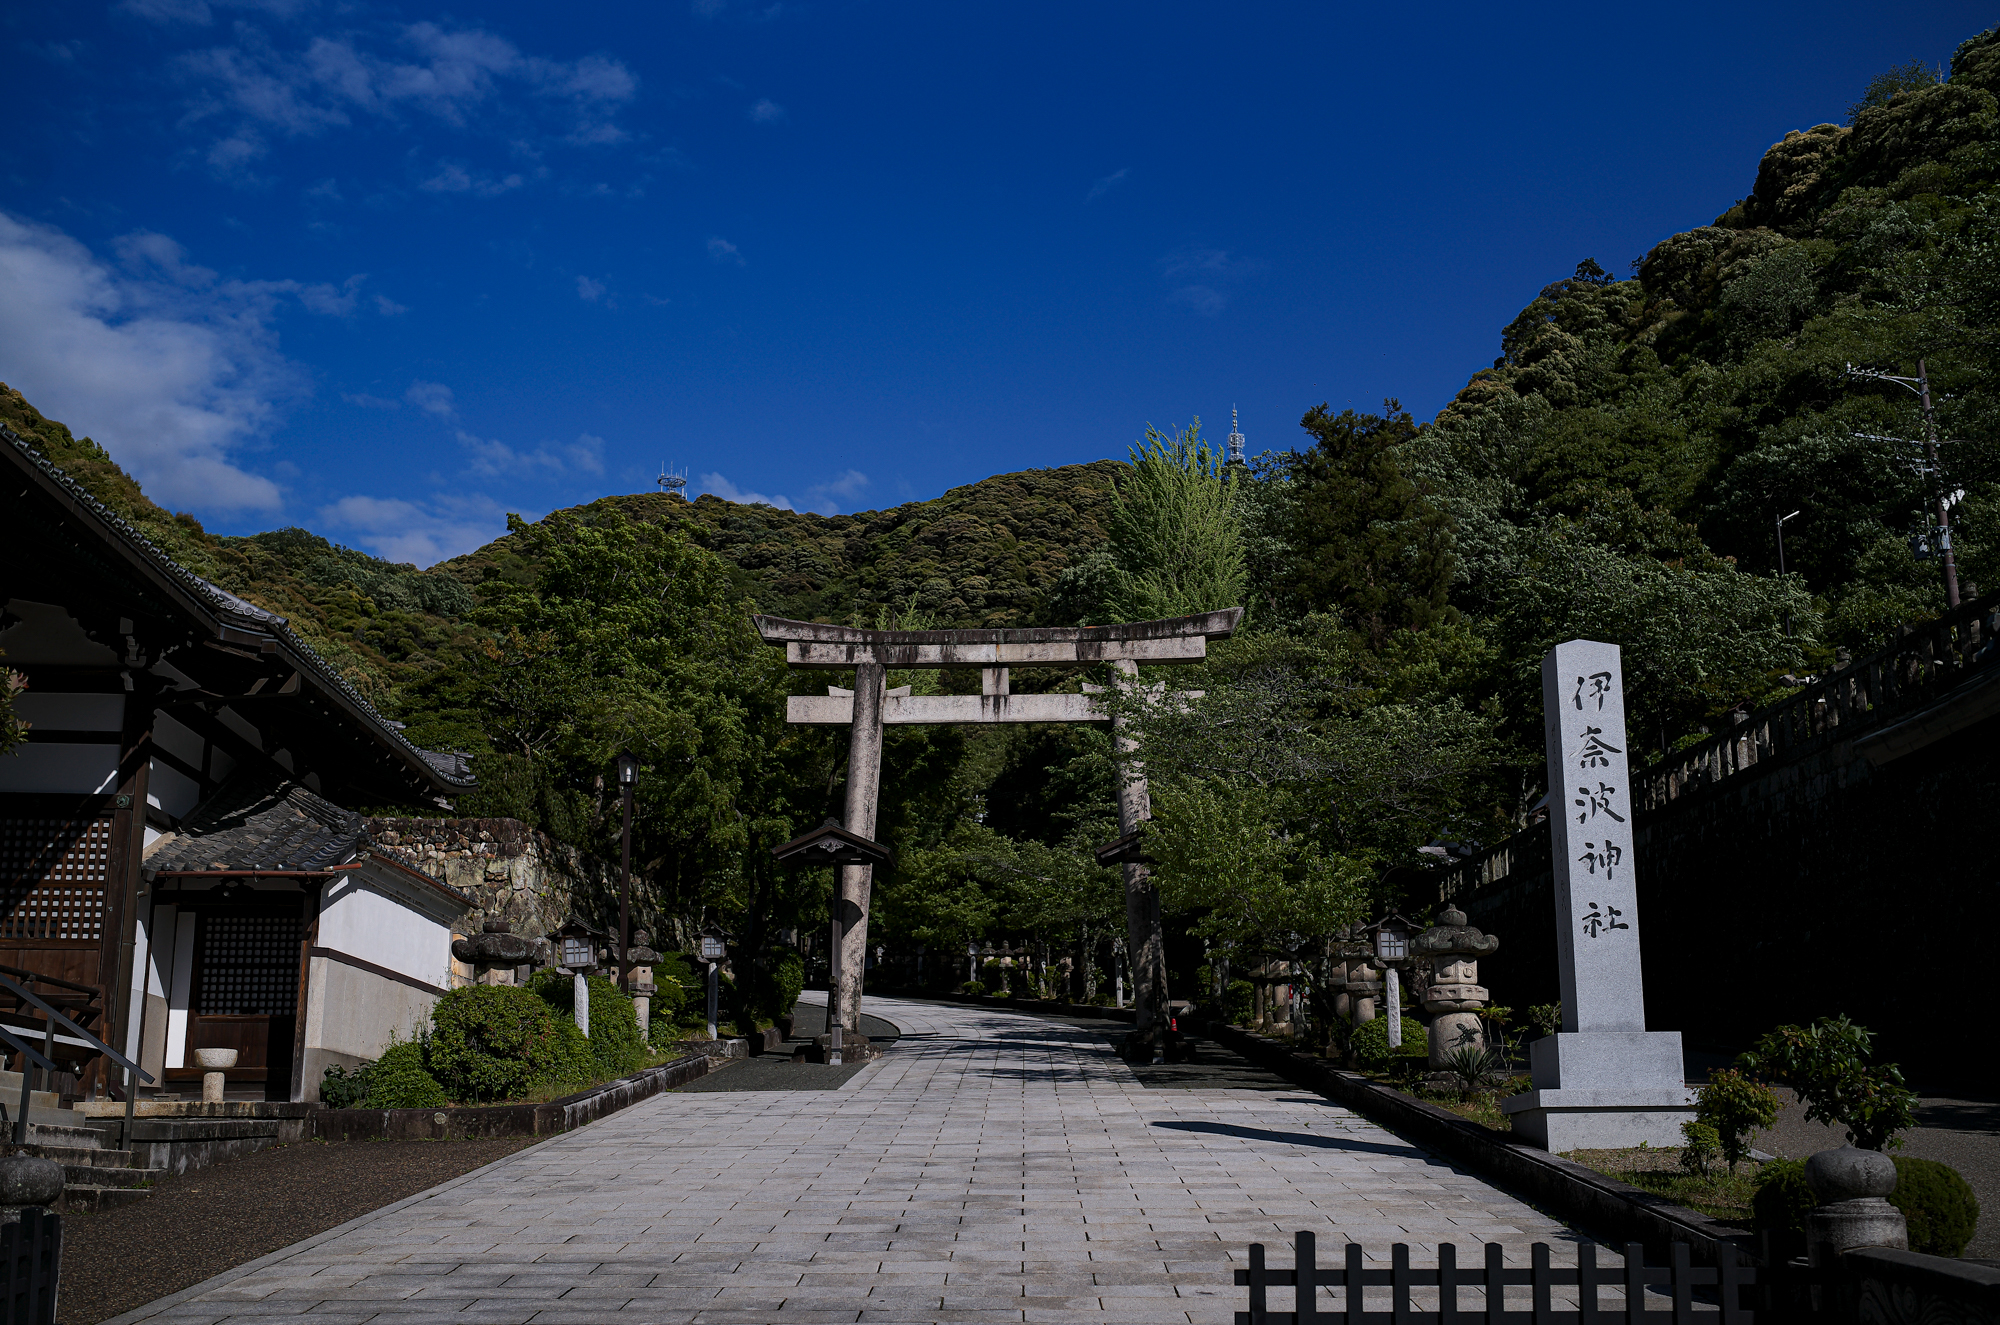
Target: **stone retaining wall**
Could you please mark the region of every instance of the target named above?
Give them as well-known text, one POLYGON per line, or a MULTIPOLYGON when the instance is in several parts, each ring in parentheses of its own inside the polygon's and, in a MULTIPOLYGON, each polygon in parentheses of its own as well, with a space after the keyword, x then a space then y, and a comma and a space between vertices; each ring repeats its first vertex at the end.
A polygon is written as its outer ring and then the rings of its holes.
MULTIPOLYGON (((508 922, 515 932, 540 938, 574 917, 607 929, 616 919, 618 879, 616 866, 591 858, 514 819, 443 819, 371 818, 366 821, 377 850, 472 897, 474 908, 465 921, 473 933, 488 919, 508 922)), ((635 878, 635 903, 640 902, 638 882, 635 878)))

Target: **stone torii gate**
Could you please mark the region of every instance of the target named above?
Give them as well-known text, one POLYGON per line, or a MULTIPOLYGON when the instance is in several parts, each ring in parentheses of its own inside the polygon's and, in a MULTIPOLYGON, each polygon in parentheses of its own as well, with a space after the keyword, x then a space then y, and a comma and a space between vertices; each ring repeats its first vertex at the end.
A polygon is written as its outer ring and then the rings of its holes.
MULTIPOLYGON (((844 826, 848 832, 874 838, 884 724, 1103 722, 1113 719, 1090 694, 1012 694, 1009 673, 1016 667, 1109 664, 1120 687, 1136 684, 1139 665, 1202 662, 1209 640, 1231 636, 1243 612, 1239 607, 1199 615, 1109 626, 906 631, 874 630, 756 616, 752 620, 766 643, 785 646, 790 666, 855 673, 853 690, 830 687, 827 695, 790 696, 788 722, 851 726, 844 826), (886 691, 887 671, 935 668, 981 669, 980 695, 911 695, 907 687, 886 691)), ((1168 997, 1159 901, 1145 864, 1127 861, 1124 868, 1129 959, 1134 977, 1137 1037, 1150 1042, 1168 997)), ((839 1021, 857 1034, 867 948, 872 866, 841 866, 839 1021)), ((1150 812, 1145 782, 1120 720, 1113 727, 1122 772, 1118 801, 1120 834, 1131 835, 1150 812)))

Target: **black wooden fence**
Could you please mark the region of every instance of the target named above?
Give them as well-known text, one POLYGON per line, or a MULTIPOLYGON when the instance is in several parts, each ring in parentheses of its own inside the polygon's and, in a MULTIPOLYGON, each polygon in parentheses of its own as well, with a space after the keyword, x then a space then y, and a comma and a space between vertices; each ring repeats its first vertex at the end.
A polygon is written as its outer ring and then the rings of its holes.
POLYGON ((1553 1267, 1548 1243, 1532 1244, 1530 1267, 1506 1267, 1501 1244, 1485 1243, 1483 1265, 1459 1267, 1452 1244, 1439 1244, 1437 1268, 1412 1268, 1408 1244, 1393 1244, 1390 1268, 1365 1268, 1363 1247, 1347 1243, 1343 1268, 1322 1268, 1317 1264, 1315 1234, 1303 1230, 1296 1235, 1294 1270, 1268 1270, 1262 1243, 1249 1246, 1249 1268, 1235 1271, 1235 1285, 1249 1288, 1249 1310, 1235 1313, 1236 1325, 1580 1325, 1650 1321, 1712 1325, 1750 1325, 1756 1316, 1741 1303, 1744 1291, 1756 1283, 1756 1271, 1738 1261, 1731 1246, 1720 1246, 1716 1268, 1692 1266, 1687 1243, 1672 1243, 1668 1267, 1646 1266, 1642 1244, 1627 1244, 1622 1265, 1597 1266, 1595 1245, 1579 1243, 1575 1268, 1553 1267), (1295 1310, 1284 1313, 1267 1308, 1267 1288, 1293 1287, 1295 1310), (1647 1310, 1647 1285, 1666 1285, 1671 1307, 1647 1310), (1412 1289, 1435 1289, 1439 1308, 1429 1311, 1412 1306, 1412 1289), (1342 1289, 1342 1309, 1330 1311, 1319 1306, 1319 1287, 1342 1289), (1528 1288, 1528 1307, 1507 1310, 1505 1288, 1528 1288), (1623 1289, 1623 1300, 1603 1306, 1599 1290, 1607 1286, 1623 1289), (1555 1289, 1575 1288, 1576 1308, 1555 1302, 1555 1289), (1476 1304, 1468 1306, 1460 1297, 1463 1289, 1482 1289, 1476 1304), (1388 1288, 1387 1301, 1379 1294, 1370 1310, 1367 1289, 1388 1288), (1702 1302, 1695 1301, 1696 1289, 1706 1290, 1702 1302))
POLYGON ((5 1325, 53 1325, 56 1315, 62 1235, 60 1215, 34 1207, 25 1209, 17 1222, 0 1225, 0 1308, 5 1325))

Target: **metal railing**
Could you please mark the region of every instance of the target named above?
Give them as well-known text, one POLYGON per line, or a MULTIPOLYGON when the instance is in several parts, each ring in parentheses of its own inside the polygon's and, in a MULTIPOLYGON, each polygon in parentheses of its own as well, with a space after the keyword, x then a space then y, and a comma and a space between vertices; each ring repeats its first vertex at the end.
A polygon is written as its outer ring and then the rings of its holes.
POLYGON ((1734 1247, 1720 1244, 1716 1267, 1694 1266, 1686 1242, 1671 1243, 1667 1267, 1647 1266, 1642 1244, 1627 1243, 1622 1264, 1597 1265, 1595 1244, 1580 1242, 1574 1268, 1553 1266, 1548 1243, 1533 1243, 1528 1267, 1506 1267, 1502 1244, 1485 1243, 1483 1264, 1459 1267, 1454 1245, 1440 1242, 1435 1268, 1412 1268, 1408 1244, 1393 1244, 1389 1268, 1368 1268, 1362 1246, 1348 1242, 1341 1267, 1319 1267, 1313 1232, 1295 1234, 1293 1270, 1267 1270, 1263 1244, 1250 1244, 1248 1268, 1235 1271, 1235 1285, 1248 1288, 1248 1310, 1235 1313, 1236 1325, 1499 1325, 1502 1321, 1552 1325, 1633 1325, 1650 1320, 1680 1325, 1753 1325, 1756 1312, 1742 1304, 1745 1291, 1755 1289, 1758 1271, 1737 1259, 1734 1247), (1266 1291, 1271 1287, 1292 1287, 1295 1308, 1288 1312, 1269 1310, 1266 1291), (1649 1284, 1666 1287, 1667 1310, 1647 1310, 1649 1284), (1506 1307, 1505 1296, 1508 1287, 1528 1289, 1528 1309, 1506 1307), (1319 1288, 1340 1289, 1340 1309, 1320 1306, 1319 1288), (1368 1309, 1368 1288, 1388 1288, 1387 1303, 1368 1309), (1437 1299, 1434 1310, 1411 1302, 1416 1288, 1437 1299), (1605 1303, 1601 1289, 1623 1290, 1621 1298, 1605 1303), (1557 1299, 1558 1288, 1575 1298, 1574 1305, 1557 1299), (1461 1294, 1477 1289, 1469 1303, 1461 1294), (1697 1302, 1696 1289, 1708 1300, 1697 1302))

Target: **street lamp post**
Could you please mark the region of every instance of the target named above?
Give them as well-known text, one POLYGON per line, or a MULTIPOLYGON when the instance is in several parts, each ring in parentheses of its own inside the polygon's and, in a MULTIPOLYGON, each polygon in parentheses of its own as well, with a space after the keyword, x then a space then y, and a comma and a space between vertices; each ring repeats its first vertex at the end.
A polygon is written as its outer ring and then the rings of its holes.
MULTIPOLYGON (((1783 528, 1786 522, 1802 513, 1799 509, 1790 513, 1776 517, 1776 540, 1778 575, 1781 582, 1785 575, 1785 564, 1783 528)), ((1785 612, 1784 625, 1786 637, 1790 638, 1792 631, 1792 621, 1789 609, 1785 612)))
POLYGON ((630 910, 629 906, 631 833, 633 798, 639 760, 632 754, 626 751, 617 757, 616 770, 622 798, 623 820, 621 838, 621 872, 618 950, 618 982, 620 990, 628 992, 630 933, 630 910))

